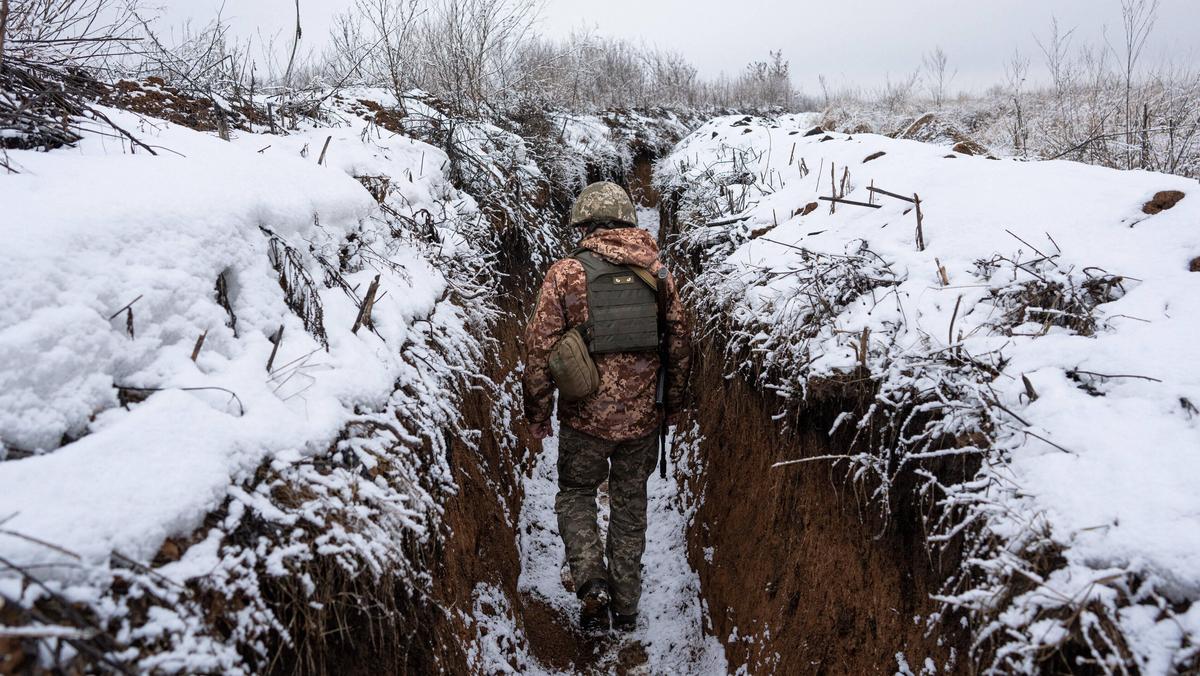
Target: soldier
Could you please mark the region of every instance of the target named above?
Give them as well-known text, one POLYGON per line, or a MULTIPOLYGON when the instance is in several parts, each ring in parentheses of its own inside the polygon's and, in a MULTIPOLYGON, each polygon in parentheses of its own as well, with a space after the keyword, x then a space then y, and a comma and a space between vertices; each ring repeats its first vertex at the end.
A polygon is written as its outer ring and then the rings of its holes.
POLYGON ((645 546, 648 479, 656 464, 656 433, 664 415, 671 424, 682 404, 690 356, 690 344, 676 285, 658 258, 658 249, 650 233, 637 227, 636 211, 625 189, 606 181, 585 187, 573 206, 570 223, 583 231, 579 250, 549 267, 525 335, 526 365, 523 379, 525 414, 531 433, 540 440, 550 436, 554 389, 560 388, 558 411, 561 436, 558 459, 559 489, 554 505, 576 593, 581 601, 581 625, 587 629, 608 629, 611 601, 612 625, 622 631, 635 629, 641 589, 641 559, 645 546), (585 395, 552 377, 552 360, 562 361, 559 342, 576 333, 593 380, 585 395), (610 520, 606 546, 602 551, 597 520, 596 490, 605 479, 609 480, 610 520), (667 349, 665 407, 655 406, 663 339, 667 349), (565 396, 572 389, 578 400, 565 396))

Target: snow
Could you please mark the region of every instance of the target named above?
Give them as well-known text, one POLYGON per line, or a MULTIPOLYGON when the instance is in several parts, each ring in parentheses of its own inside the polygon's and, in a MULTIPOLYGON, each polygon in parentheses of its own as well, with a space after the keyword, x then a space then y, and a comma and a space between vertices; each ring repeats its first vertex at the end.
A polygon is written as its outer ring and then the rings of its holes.
MULTIPOLYGON (((686 468, 680 467, 664 481, 655 471, 648 483, 649 494, 647 544, 643 559, 642 595, 637 629, 620 641, 614 641, 606 654, 599 658, 601 665, 613 659, 621 645, 640 643, 647 649, 647 673, 729 674, 721 642, 707 630, 707 611, 700 593, 699 577, 688 562, 686 536, 690 515, 687 497, 680 493, 686 468)), ((555 436, 545 439, 536 465, 524 483, 524 502, 519 522, 522 569, 518 585, 520 591, 543 600, 573 622, 577 622, 579 604, 574 594, 563 587, 560 572, 566 554, 558 532, 554 504, 557 485, 558 431, 556 423, 555 436)), ((554 673, 534 661, 530 673, 554 673)), ((607 524, 607 500, 601 500, 601 522, 607 524)))
MULTIPOLYGON (((0 293, 11 300, 0 311, 0 362, 25 367, 0 370, 0 437, 7 446, 46 455, 0 464, 0 515, 7 517, 6 528, 51 542, 93 561, 115 550, 141 561, 151 558, 166 535, 189 531, 224 498, 226 487, 271 454, 306 452, 326 447, 358 405, 377 405, 386 400, 404 363, 370 332, 349 333, 358 309, 339 289, 321 294, 331 348, 326 354, 285 305, 267 256, 262 225, 296 246, 332 249, 378 208, 362 186, 340 168, 324 168, 292 151, 320 135, 260 138, 246 134, 233 143, 112 109, 116 123, 139 128, 161 155, 129 154, 101 136, 91 136, 76 148, 48 153, 16 152, 9 155, 22 173, 0 180, 0 201, 7 205, 0 227, 7 243, 0 268, 0 293), (311 377, 283 384, 269 378, 264 366, 272 347, 268 340, 281 323, 285 328, 276 368, 304 359, 311 377), (115 385, 170 388, 220 387, 236 393, 244 412, 224 391, 162 391, 129 412, 117 407, 115 385), (234 336, 213 293, 216 278, 231 270, 239 335, 234 336), (125 334, 125 313, 108 317, 132 300, 134 338, 125 334), (197 336, 209 332, 196 363, 189 358, 197 336), (64 436, 84 438, 55 452, 64 436)), ((382 290, 393 290, 376 305, 377 329, 387 343, 403 344, 409 322, 432 312, 446 282, 411 249, 393 258, 404 274, 386 274, 382 290)), ((430 154, 428 173, 437 172, 439 150, 407 140, 389 145, 364 161, 331 144, 332 152, 348 170, 377 169, 391 161, 414 166, 414 153, 430 154)), ((6 540, 4 552, 17 563, 45 562, 47 551, 31 543, 6 540)), ((404 187, 415 206, 433 203, 429 181, 404 187)), ((365 154, 370 149, 351 134, 343 131, 337 139, 365 154)), ((373 271, 363 271, 352 282, 369 282, 373 271)))
POLYGON ((639 205, 636 210, 639 227, 647 230, 656 240, 659 236, 660 226, 660 216, 657 207, 643 207, 639 205))
MULTIPOLYGON (((1146 673, 1168 673, 1173 661, 1188 659, 1182 640, 1197 641, 1193 601, 1200 596, 1200 495, 1193 483, 1200 470, 1200 373, 1190 366, 1200 362, 1200 274, 1188 271, 1189 261, 1200 254, 1200 186, 1191 179, 1140 171, 1118 171, 1063 161, 1025 162, 952 154, 944 147, 875 135, 830 133, 806 136, 814 115, 714 119, 683 141, 656 171, 656 184, 683 193, 681 250, 704 253, 703 277, 690 289, 704 309, 733 318, 744 335, 734 340, 786 374, 777 385, 793 397, 804 397, 812 380, 848 373, 864 362, 885 393, 943 388, 967 371, 941 364, 946 355, 965 355, 999 367, 999 374, 960 385, 975 401, 947 415, 947 433, 975 430, 982 415, 997 423, 981 476, 989 486, 978 499, 998 506, 986 512, 989 530, 1014 540, 1033 523, 1044 523, 1067 563, 1043 584, 1074 603, 1100 595, 1099 588, 1124 588, 1127 574, 1147 583, 1137 599, 1106 604, 1149 603, 1163 597, 1190 609, 1153 620, 1131 608, 1120 612, 1119 631, 1146 673), (1097 328, 1090 336, 1054 323, 1035 308, 1013 320, 1013 292, 1046 282, 1078 288, 1107 274, 1120 276, 1119 284, 1093 308, 1097 328), (878 209, 822 201, 806 216, 795 212, 831 192, 831 164, 837 184, 850 168, 844 198, 881 205, 878 209), (1161 190, 1180 190, 1187 196, 1174 207, 1153 216, 1142 213, 1142 204, 1161 190), (912 203, 867 191, 869 185, 921 200, 925 249, 918 252, 912 203), (865 362, 858 348, 864 329, 869 330, 865 362), (1037 398, 1031 402, 1021 376, 1029 379, 1037 398), (846 287, 853 271, 866 286, 846 287), (948 285, 939 280, 938 264, 946 269, 948 285), (828 291, 824 305, 810 299, 828 291), (704 226, 733 217, 737 223, 704 226)), ((1053 606, 1034 591, 1013 602, 1030 609, 1017 626, 1053 606)))
MULTIPOLYGON (((0 177, 0 291, 7 299, 0 310, 0 553, 9 564, 0 579, 4 597, 30 606, 51 592, 88 607, 123 647, 111 658, 141 670, 242 673, 275 642, 291 640, 260 588, 265 578, 296 575, 309 596, 325 598, 301 566, 319 556, 332 558, 350 576, 393 574, 401 586, 420 587, 424 579, 395 541, 427 542, 437 531, 437 500, 453 486, 446 461, 446 431, 460 428, 458 388, 482 363, 489 324, 495 317, 493 279, 482 263, 484 252, 468 226, 481 218, 476 201, 453 187, 444 173, 447 155, 433 146, 383 130, 342 109, 327 111, 341 123, 280 136, 237 132, 231 142, 121 110, 104 113, 156 149, 157 157, 97 130, 74 147, 43 153, 10 150, 6 161, 20 173, 0 177), (238 599, 229 634, 214 636, 196 592, 238 599), (377 274, 380 282, 370 325, 352 333, 362 297, 377 274), (287 301, 276 265, 282 265, 297 296, 306 294, 308 325, 287 301), (357 179, 365 174, 387 182, 386 212, 357 179), (149 398, 122 406, 116 387, 139 388, 149 398), (216 298, 218 276, 226 280, 233 319, 216 298), (176 552, 164 565, 153 564, 168 537, 176 552), (266 367, 279 327, 284 331, 270 373, 266 367), (21 575, 36 575, 46 587, 24 583, 21 575), (194 362, 191 357, 200 335, 206 336, 194 362), (324 164, 316 159, 330 138, 324 164)), ((68 645, 61 656, 45 655, 48 666, 75 653, 68 645)))

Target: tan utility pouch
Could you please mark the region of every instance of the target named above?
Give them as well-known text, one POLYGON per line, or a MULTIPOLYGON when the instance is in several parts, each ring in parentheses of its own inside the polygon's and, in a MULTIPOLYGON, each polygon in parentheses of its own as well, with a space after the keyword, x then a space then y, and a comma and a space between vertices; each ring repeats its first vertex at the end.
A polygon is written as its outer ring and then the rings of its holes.
POLYGON ((549 369, 563 399, 567 401, 574 401, 585 398, 595 392, 599 385, 599 376, 597 368, 590 354, 586 343, 577 329, 571 329, 564 334, 550 354, 549 361, 549 369))

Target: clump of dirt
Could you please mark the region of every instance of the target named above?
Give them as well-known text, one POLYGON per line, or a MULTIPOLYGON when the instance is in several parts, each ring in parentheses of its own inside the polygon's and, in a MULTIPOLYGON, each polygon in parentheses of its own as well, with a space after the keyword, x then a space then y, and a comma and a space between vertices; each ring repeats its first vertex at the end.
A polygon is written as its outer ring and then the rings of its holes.
POLYGON ((372 121, 380 127, 397 134, 404 134, 403 121, 405 115, 404 110, 397 108, 386 108, 376 101, 365 99, 356 99, 357 106, 352 106, 351 110, 364 118, 372 121))
MULTIPOLYGON (((200 131, 217 131, 220 124, 217 111, 210 100, 185 94, 181 91, 168 85, 161 78, 151 77, 143 81, 121 80, 107 88, 100 102, 151 117, 165 120, 200 131)), ((237 121, 230 120, 234 127, 238 126, 237 121)))
POLYGON ((952 148, 954 152, 967 155, 976 155, 980 147, 976 144, 963 142, 960 142, 955 144, 952 148))
POLYGON ((596 637, 586 635, 579 631, 576 624, 562 612, 544 601, 533 596, 523 596, 526 633, 531 653, 537 656, 542 665, 557 670, 578 672, 595 661, 595 657, 602 642, 596 637))
POLYGON ((1158 191, 1152 199, 1145 203, 1142 209, 1143 213, 1152 215, 1171 208, 1184 198, 1185 194, 1177 190, 1158 191))
POLYGON ((694 490, 703 495, 690 536, 690 559, 700 576, 715 635, 723 639, 730 664, 746 664, 750 673, 801 673, 890 674, 896 672, 896 654, 903 653, 909 663, 921 664, 927 658, 954 672, 952 652, 967 655, 967 637, 958 624, 948 621, 928 635, 923 619, 938 610, 928 595, 936 591, 945 571, 926 552, 916 518, 886 523, 863 507, 863 499, 840 470, 823 461, 772 469, 777 461, 837 453, 850 440, 828 437, 832 415, 815 415, 803 428, 782 436, 773 415, 775 407, 740 378, 725 379, 718 349, 700 348, 692 387, 698 398, 696 418, 700 426, 703 474, 694 490))
POLYGON ((900 139, 908 139, 937 144, 953 144, 953 151, 969 155, 987 155, 988 149, 972 139, 965 133, 949 121, 933 113, 927 113, 919 117, 897 132, 893 136, 900 139))

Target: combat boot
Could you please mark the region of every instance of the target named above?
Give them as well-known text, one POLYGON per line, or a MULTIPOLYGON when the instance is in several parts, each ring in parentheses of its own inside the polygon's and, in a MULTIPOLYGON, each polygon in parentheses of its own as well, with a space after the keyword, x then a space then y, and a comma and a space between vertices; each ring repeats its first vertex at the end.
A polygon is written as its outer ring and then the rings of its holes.
POLYGON ((610 597, 607 582, 602 579, 593 579, 584 584, 578 592, 578 596, 581 602, 580 619, 580 627, 586 631, 607 630, 609 626, 609 609, 610 597))
POLYGON ((612 628, 618 632, 627 633, 633 632, 636 628, 638 615, 636 613, 627 615, 613 611, 612 616, 612 628))

